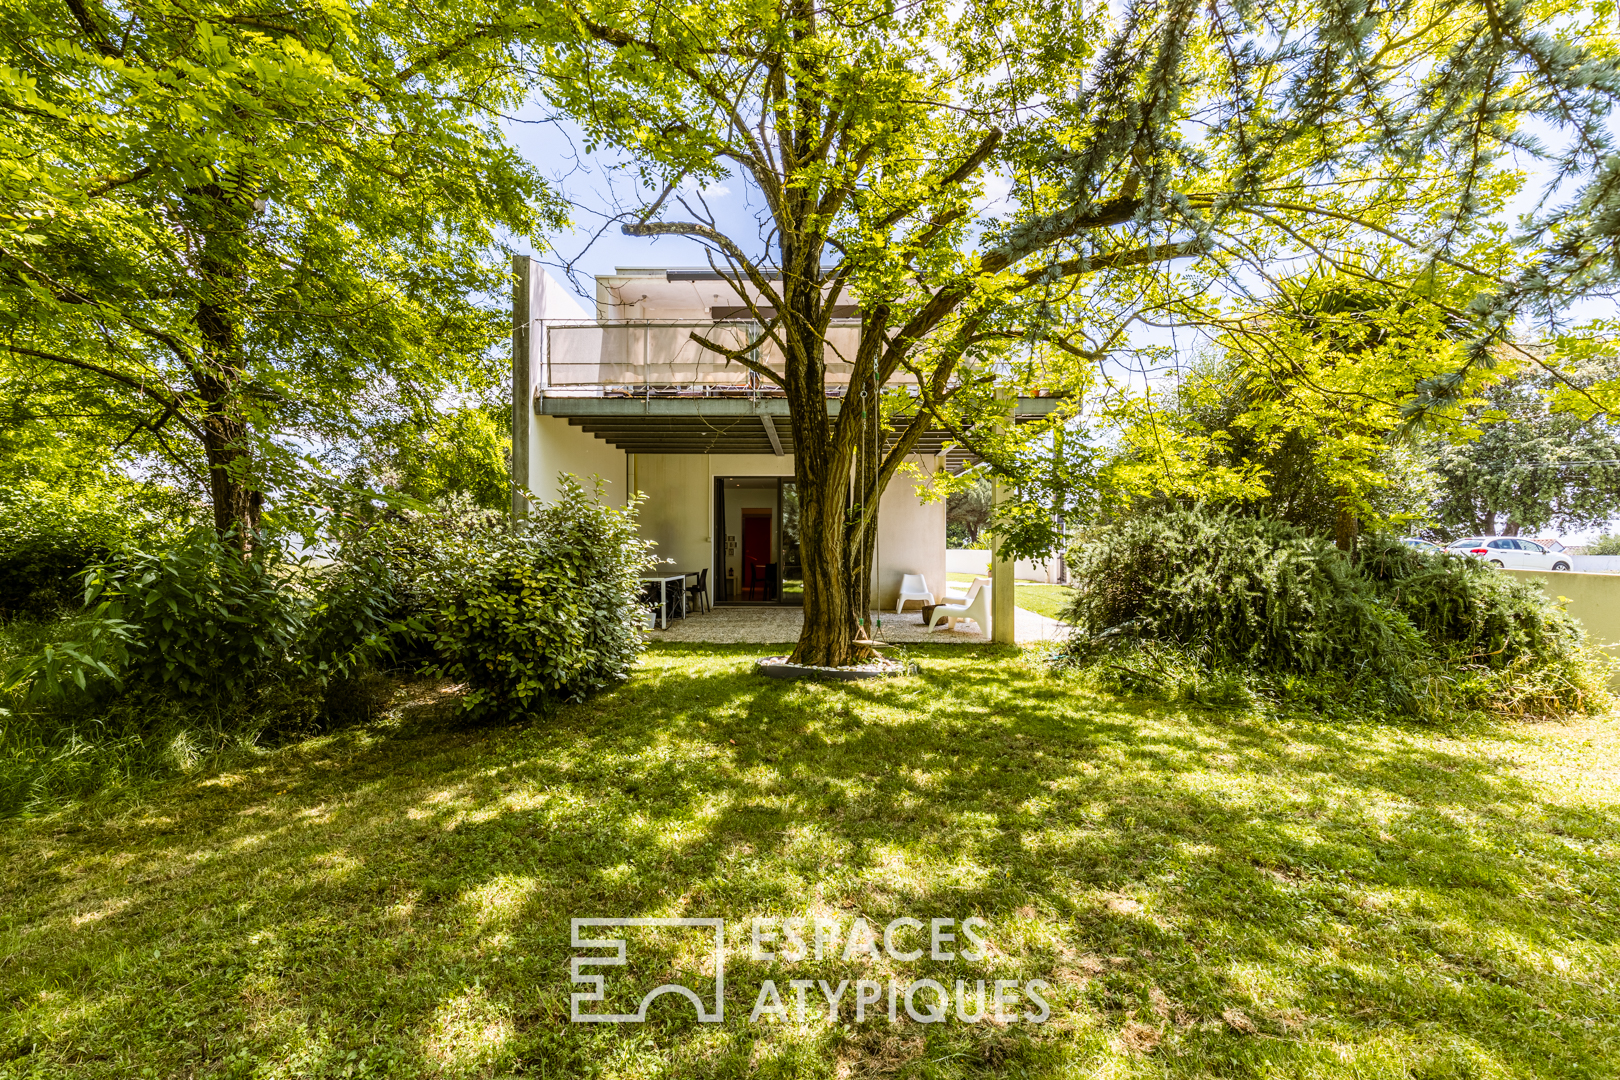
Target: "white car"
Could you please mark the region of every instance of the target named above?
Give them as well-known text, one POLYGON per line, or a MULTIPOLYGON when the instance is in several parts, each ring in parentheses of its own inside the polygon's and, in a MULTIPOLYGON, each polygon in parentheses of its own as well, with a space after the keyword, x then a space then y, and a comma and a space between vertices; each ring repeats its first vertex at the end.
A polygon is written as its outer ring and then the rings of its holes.
POLYGON ((1445 550, 1441 546, 1424 539, 1415 537, 1406 537, 1400 539, 1401 543, 1424 554, 1439 554, 1445 550))
POLYGON ((1484 559, 1497 567, 1538 570, 1569 571, 1571 566, 1567 555, 1550 551, 1533 541, 1514 537, 1467 537, 1449 544, 1448 550, 1457 554, 1465 554, 1484 559))

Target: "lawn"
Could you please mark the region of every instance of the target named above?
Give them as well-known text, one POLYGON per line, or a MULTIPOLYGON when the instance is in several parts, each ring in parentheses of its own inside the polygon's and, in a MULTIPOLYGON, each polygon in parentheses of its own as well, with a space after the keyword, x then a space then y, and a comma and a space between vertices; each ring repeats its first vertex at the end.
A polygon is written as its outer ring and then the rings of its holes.
MULTIPOLYGON (((1073 590, 1065 586, 1019 581, 1016 583, 1016 606, 1061 621, 1063 609, 1068 605, 1073 590)), ((947 574, 950 582, 954 584, 970 584, 975 574, 947 574)))
MULTIPOLYGON (((49 1077, 902 1076, 1613 1077, 1619 1060, 1620 726, 1612 721, 1446 728, 1183 710, 1095 695, 1009 650, 942 645, 916 650, 917 674, 874 684, 788 684, 754 676, 746 647, 665 646, 651 651, 628 684, 544 722, 467 728, 453 721, 448 687, 407 684, 389 720, 270 750, 238 767, 147 789, 138 798, 0 825, 0 1075, 49 1077), (726 919, 725 1021, 700 1024, 686 999, 659 997, 642 1024, 570 1023, 570 955, 570 920, 590 915, 726 919), (877 957, 751 960, 749 920, 786 915, 881 928, 897 917, 984 919, 982 960, 877 957), (943 983, 1047 982, 1048 1022, 941 1022, 888 1021, 886 999, 855 1023, 854 980, 943 983), (780 985, 787 1019, 749 1018, 765 978, 780 985), (835 1024, 815 1005, 847 978, 835 1024)), ((653 986, 679 981, 707 994, 715 968, 701 931, 595 931, 630 940, 630 966, 586 968, 607 976, 608 1006, 626 1012, 653 986)))

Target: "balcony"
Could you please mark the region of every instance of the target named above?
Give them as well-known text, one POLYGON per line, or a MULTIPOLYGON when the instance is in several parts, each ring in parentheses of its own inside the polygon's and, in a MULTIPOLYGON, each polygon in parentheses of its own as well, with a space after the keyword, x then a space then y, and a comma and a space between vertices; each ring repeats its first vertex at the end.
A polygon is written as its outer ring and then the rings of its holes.
MULTIPOLYGON (((616 322, 563 322, 544 323, 543 368, 539 385, 545 397, 691 398, 695 397, 778 398, 784 394, 773 382, 691 339, 694 332, 729 350, 748 349, 747 358, 779 374, 784 370, 782 351, 774 339, 762 337, 759 325, 751 321, 689 322, 634 321, 616 322)), ((847 390, 860 340, 860 324, 853 320, 836 320, 827 334, 825 387, 828 398, 841 398, 847 390)), ((890 385, 916 382, 908 373, 889 379, 890 385)))

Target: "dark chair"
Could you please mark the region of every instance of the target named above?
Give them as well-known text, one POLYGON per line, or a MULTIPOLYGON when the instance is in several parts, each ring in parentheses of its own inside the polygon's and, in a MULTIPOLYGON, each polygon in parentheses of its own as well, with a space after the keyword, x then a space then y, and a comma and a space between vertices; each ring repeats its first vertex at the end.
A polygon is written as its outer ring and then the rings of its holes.
POLYGON ((697 580, 695 584, 686 586, 686 590, 689 606, 696 607, 698 611, 712 610, 712 601, 708 593, 707 579, 708 573, 708 568, 704 568, 697 572, 697 580))
POLYGON ((778 598, 777 591, 778 563, 769 563, 764 566, 765 586, 765 600, 773 600, 778 598))

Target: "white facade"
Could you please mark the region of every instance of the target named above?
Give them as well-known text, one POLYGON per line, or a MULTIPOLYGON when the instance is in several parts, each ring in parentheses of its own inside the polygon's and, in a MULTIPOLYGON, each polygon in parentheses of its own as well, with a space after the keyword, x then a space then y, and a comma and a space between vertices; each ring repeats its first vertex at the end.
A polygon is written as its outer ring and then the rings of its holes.
MULTIPOLYGON (((611 414, 622 425, 669 423, 671 417, 697 416, 701 404, 721 399, 701 396, 687 409, 680 396, 652 399, 660 408, 656 416, 638 416, 639 399, 622 389, 596 390, 547 385, 547 324, 562 322, 570 331, 597 332, 577 324, 588 319, 606 337, 619 321, 666 323, 673 320, 699 321, 725 315, 728 286, 716 281, 666 281, 662 270, 600 277, 594 320, 559 283, 528 260, 518 260, 528 279, 527 294, 514 300, 514 421, 514 482, 544 501, 555 497, 559 475, 570 474, 588 485, 600 480, 602 497, 620 506, 631 491, 642 495, 638 519, 642 535, 656 544, 655 555, 674 571, 710 570, 711 594, 718 599, 729 568, 737 580, 740 554, 725 543, 745 502, 776 507, 776 487, 727 489, 725 532, 717 539, 716 478, 793 478, 793 453, 629 452, 580 426, 581 415, 611 414), (548 415, 548 407, 571 410, 569 415, 548 415)), ((873 602, 892 609, 903 574, 922 574, 938 597, 946 594, 945 501, 923 502, 914 481, 901 473, 890 483, 880 502, 873 602)), ((913 455, 912 462, 930 474, 942 466, 942 457, 925 453, 913 455)), ((764 422, 775 426, 775 413, 786 423, 780 398, 761 404, 738 407, 774 410, 764 422)), ((759 417, 744 418, 756 441, 762 439, 759 417)), ((773 562, 780 559, 780 537, 772 539, 773 562)), ((646 343, 662 340, 649 334, 646 343)))

